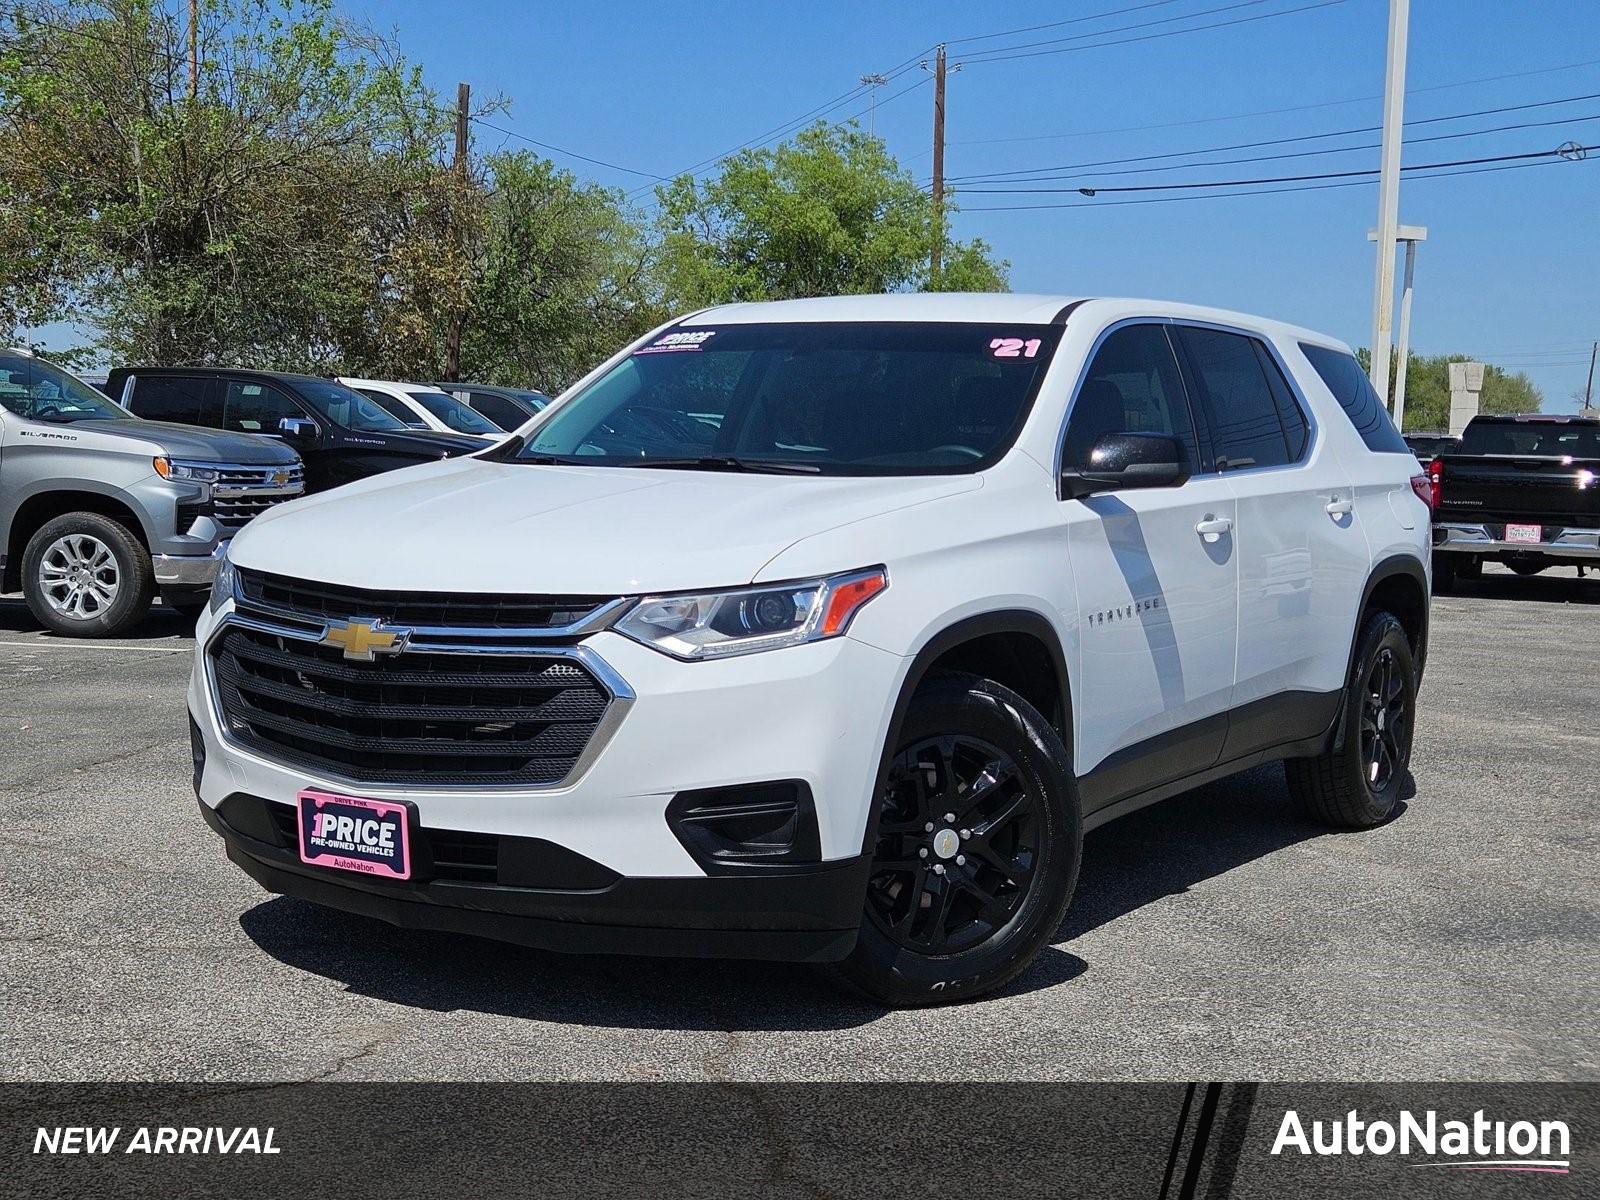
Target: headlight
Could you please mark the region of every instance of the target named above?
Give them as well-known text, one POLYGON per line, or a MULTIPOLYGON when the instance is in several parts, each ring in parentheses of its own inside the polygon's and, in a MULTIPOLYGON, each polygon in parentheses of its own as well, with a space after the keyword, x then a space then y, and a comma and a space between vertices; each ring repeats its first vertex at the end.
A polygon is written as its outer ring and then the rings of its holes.
POLYGON ((153 458, 153 467, 157 474, 166 479, 211 483, 217 481, 220 474, 214 465, 174 459, 163 456, 153 458))
POLYGON ((208 602, 209 611, 214 614, 222 608, 227 601, 233 599, 235 587, 235 569, 230 559, 225 555, 220 569, 213 583, 208 602))
POLYGON ((888 587, 887 573, 882 567, 814 580, 765 585, 723 592, 646 596, 615 623, 614 630, 654 649, 688 661, 753 653, 834 637, 844 633, 857 610, 888 587))

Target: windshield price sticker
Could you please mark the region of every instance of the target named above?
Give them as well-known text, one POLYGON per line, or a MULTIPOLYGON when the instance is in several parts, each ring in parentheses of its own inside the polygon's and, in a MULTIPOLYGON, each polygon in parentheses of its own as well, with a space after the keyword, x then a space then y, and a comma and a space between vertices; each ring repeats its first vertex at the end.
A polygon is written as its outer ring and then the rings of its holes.
POLYGON ((996 359, 1021 358, 1033 359, 1042 347, 1042 340, 1038 338, 1025 339, 1014 337, 995 337, 989 343, 989 354, 996 359))
POLYGON ((699 350, 716 334, 716 330, 701 330, 699 331, 682 331, 667 334, 634 352, 638 354, 695 351, 699 350))

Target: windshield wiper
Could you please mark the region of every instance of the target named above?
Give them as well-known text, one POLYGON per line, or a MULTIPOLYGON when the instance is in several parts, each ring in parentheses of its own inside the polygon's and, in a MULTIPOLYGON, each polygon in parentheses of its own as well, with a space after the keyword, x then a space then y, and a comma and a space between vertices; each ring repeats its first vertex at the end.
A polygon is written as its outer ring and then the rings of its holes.
POLYGON ((706 455, 708 456, 673 458, 643 458, 622 462, 617 465, 649 468, 715 470, 735 472, 779 474, 818 474, 822 471, 818 465, 791 461, 752 459, 726 455, 706 455))

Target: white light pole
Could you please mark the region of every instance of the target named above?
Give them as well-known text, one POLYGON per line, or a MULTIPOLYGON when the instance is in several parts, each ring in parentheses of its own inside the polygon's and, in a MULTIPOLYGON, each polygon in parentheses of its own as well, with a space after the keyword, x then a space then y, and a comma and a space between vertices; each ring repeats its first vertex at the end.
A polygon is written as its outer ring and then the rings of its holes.
MULTIPOLYGON (((1405 263, 1402 286, 1402 296, 1399 322, 1393 415, 1396 426, 1403 432, 1407 372, 1409 357, 1410 325, 1416 245, 1427 238, 1427 228, 1422 226, 1397 225, 1395 238, 1405 244, 1405 263)), ((1377 229, 1368 232, 1368 240, 1377 241, 1377 229)))
POLYGON ((1371 380, 1379 396, 1387 396, 1393 310, 1394 276, 1394 248, 1397 235, 1409 8, 1409 0, 1390 0, 1380 173, 1371 355, 1371 380))

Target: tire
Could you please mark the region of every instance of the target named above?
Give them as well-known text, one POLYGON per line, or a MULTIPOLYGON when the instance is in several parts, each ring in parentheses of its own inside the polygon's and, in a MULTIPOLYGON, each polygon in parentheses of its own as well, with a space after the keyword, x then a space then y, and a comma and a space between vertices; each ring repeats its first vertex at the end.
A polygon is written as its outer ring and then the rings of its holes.
POLYGON ((147 615, 154 591, 153 567, 144 545, 120 522, 95 512, 73 512, 50 520, 30 538, 22 558, 23 594, 34 617, 55 633, 75 637, 114 637, 147 615))
POLYGON ((1432 559, 1432 592, 1436 595, 1448 595, 1454 590, 1457 576, 1457 569, 1452 555, 1433 554, 1432 559))
POLYGON ((1506 566, 1520 577, 1533 577, 1542 572, 1548 564, 1535 560, 1517 559, 1513 558, 1506 561, 1506 566))
POLYGON ((162 606, 189 621, 196 620, 205 609, 209 599, 209 593, 204 592, 196 593, 166 594, 162 595, 162 606))
POLYGON ((1310 815, 1326 824, 1347 828, 1371 828, 1394 816, 1407 777, 1415 725, 1417 677, 1410 644, 1399 621, 1389 612, 1370 613, 1362 624, 1352 671, 1345 690, 1341 744, 1337 744, 1318 757, 1290 760, 1284 764, 1290 792, 1310 815))
POLYGON ((1049 723, 1022 697, 995 682, 965 673, 935 675, 912 699, 885 778, 875 830, 874 859, 860 935, 854 951, 831 972, 854 991, 887 1006, 914 1007, 970 999, 999 988, 1023 971, 1059 927, 1075 888, 1082 852, 1082 818, 1068 752, 1049 723))

